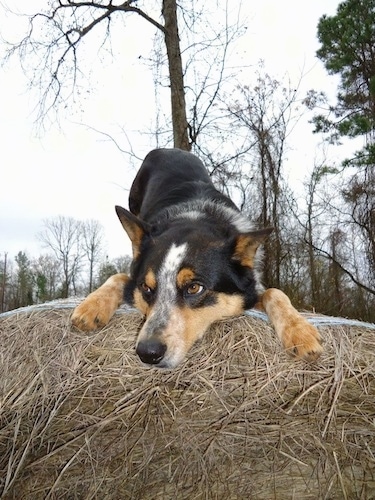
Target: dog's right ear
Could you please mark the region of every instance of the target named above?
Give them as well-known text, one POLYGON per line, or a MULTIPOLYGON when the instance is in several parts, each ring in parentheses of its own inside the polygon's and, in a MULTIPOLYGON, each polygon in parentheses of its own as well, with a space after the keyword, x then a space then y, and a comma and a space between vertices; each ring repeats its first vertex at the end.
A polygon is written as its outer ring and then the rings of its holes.
POLYGON ((137 217, 133 214, 127 210, 119 206, 115 206, 115 209, 118 216, 123 227, 127 233, 132 243, 133 258, 137 258, 140 252, 140 247, 143 236, 148 232, 148 228, 147 224, 143 222, 137 217))

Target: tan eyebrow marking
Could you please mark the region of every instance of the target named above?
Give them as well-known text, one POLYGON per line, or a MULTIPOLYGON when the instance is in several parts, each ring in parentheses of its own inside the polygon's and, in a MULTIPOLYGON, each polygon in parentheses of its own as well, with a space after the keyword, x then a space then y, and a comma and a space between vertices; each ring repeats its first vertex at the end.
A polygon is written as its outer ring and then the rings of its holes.
POLYGON ((145 277, 145 282, 148 287, 154 290, 156 287, 157 283, 155 273, 150 269, 149 269, 146 274, 145 277))
POLYGON ((150 313, 152 309, 152 308, 143 298, 142 294, 139 289, 135 289, 133 295, 134 305, 141 313, 147 317, 150 313))
POLYGON ((181 288, 191 281, 195 279, 195 273, 189 268, 183 268, 178 272, 176 281, 179 288, 181 288))

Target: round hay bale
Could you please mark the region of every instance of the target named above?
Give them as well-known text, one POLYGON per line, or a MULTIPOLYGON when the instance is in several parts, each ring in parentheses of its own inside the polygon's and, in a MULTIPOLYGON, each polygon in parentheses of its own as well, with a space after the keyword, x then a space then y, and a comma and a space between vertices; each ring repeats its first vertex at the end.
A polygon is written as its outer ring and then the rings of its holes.
POLYGON ((133 348, 141 319, 137 313, 117 314, 106 328, 89 336, 73 330, 68 322, 72 310, 54 309, 17 313, 0 319, 0 492, 5 499, 264 499, 375 499, 375 332, 367 327, 320 327, 326 351, 314 366, 291 359, 281 348, 272 329, 264 321, 246 316, 215 324, 202 341, 193 348, 185 362, 172 372, 141 366, 133 348))

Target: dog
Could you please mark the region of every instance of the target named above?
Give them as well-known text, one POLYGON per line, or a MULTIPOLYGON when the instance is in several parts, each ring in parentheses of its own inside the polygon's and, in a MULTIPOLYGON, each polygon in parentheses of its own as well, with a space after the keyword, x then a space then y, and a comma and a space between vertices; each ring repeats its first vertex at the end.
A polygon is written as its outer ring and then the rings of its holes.
POLYGON ((230 199, 215 188, 202 162, 190 152, 177 149, 155 149, 146 156, 133 182, 129 196, 129 211, 116 205, 116 211, 122 225, 131 240, 133 256, 129 276, 121 273, 114 275, 76 307, 72 316, 72 325, 85 332, 105 326, 122 302, 135 307, 146 317, 136 342, 136 352, 142 362, 153 367, 172 369, 183 361, 192 345, 201 338, 213 322, 241 314, 246 310, 255 307, 265 311, 284 347, 295 356, 312 361, 320 356, 322 348, 318 331, 301 316, 284 293, 276 288, 264 289, 261 283, 261 245, 273 228, 255 229, 252 224, 230 199))

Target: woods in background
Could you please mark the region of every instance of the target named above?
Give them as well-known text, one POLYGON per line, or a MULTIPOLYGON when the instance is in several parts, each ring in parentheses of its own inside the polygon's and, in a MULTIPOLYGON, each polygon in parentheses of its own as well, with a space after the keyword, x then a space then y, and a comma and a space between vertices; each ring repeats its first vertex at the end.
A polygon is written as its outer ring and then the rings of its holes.
POLYGON ((131 260, 130 256, 124 256, 109 260, 105 254, 104 241, 104 231, 99 222, 94 220, 82 221, 69 217, 61 216, 44 220, 44 230, 37 236, 48 252, 33 259, 22 250, 12 260, 6 253, 0 263, 0 312, 37 303, 41 303, 55 299, 86 295, 102 284, 111 275, 122 272, 128 273, 131 260))

